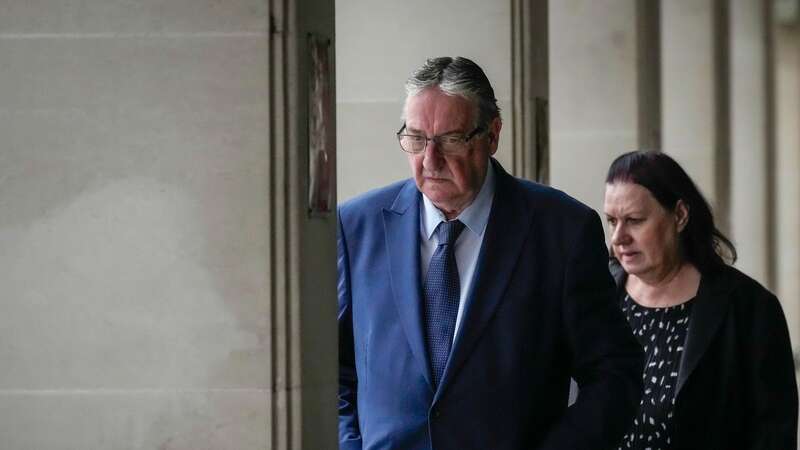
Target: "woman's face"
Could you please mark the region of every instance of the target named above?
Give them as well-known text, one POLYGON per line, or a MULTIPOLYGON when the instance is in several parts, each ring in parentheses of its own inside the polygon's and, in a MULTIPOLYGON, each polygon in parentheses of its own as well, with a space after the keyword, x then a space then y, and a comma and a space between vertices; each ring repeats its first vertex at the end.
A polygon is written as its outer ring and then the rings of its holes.
POLYGON ((656 200, 649 190, 640 185, 627 182, 619 182, 606 185, 604 204, 604 210, 609 228, 611 247, 615 255, 627 273, 642 278, 657 281, 680 265, 679 234, 688 221, 688 210, 683 202, 679 201, 674 211, 667 210, 656 200))

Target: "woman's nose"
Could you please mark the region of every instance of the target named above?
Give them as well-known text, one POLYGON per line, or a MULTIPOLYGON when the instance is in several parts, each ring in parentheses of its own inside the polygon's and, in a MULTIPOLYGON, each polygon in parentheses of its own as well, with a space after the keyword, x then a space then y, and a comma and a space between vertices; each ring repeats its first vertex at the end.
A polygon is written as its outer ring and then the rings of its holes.
POLYGON ((611 244, 618 245, 628 243, 630 238, 624 226, 622 225, 618 225, 613 228, 611 236, 611 244))

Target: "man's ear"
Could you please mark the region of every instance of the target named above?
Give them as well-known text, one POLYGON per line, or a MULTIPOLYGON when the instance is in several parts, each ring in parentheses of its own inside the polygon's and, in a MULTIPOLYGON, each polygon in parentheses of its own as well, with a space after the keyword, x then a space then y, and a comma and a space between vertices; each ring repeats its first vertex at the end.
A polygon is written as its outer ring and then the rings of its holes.
POLYGON ((499 142, 499 137, 502 126, 502 122, 500 118, 501 117, 497 117, 491 121, 488 128, 488 140, 490 152, 493 156, 497 150, 499 142))

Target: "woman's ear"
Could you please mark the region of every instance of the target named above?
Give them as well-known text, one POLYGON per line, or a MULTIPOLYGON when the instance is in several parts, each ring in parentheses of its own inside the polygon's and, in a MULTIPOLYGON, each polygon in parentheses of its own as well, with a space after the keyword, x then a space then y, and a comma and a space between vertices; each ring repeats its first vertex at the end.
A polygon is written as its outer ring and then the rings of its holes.
POLYGON ((676 204, 674 213, 676 222, 677 230, 680 234, 689 222, 689 209, 687 204, 683 200, 679 200, 676 204))

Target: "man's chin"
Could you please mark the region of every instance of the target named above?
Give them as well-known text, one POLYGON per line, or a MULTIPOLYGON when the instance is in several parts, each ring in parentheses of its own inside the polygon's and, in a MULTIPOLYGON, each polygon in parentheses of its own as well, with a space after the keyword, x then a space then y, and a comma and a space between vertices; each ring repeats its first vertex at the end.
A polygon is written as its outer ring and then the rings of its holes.
POLYGON ((446 204, 451 203, 455 196, 450 190, 444 189, 439 189, 435 186, 427 184, 421 190, 429 200, 430 200, 435 204, 446 204))

